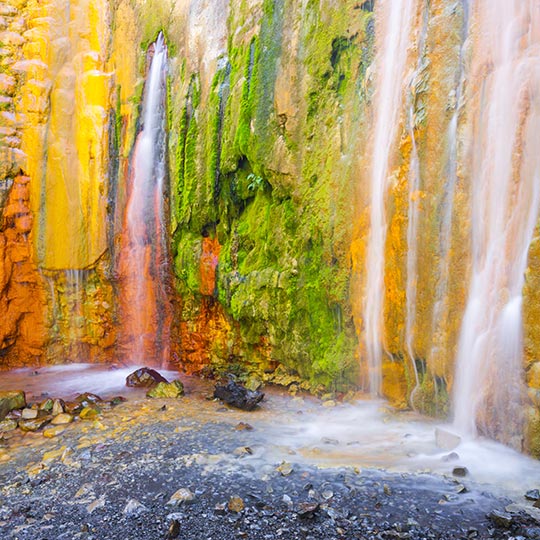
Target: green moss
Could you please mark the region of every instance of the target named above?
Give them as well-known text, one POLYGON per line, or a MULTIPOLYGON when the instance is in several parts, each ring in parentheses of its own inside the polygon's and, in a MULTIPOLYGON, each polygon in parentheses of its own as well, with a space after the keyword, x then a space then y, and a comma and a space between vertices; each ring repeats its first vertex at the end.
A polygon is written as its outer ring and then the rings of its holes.
POLYGON ((218 263, 216 299, 230 318, 240 349, 231 354, 231 347, 217 342, 210 354, 217 369, 246 366, 248 372, 265 366, 261 343, 266 343, 271 351, 271 358, 311 381, 337 390, 356 383, 359 370, 354 359, 357 344, 349 300, 351 217, 355 170, 343 156, 354 152, 356 139, 341 129, 345 113, 362 124, 358 90, 361 61, 365 56, 366 28, 372 14, 355 9, 354 1, 320 11, 319 2, 309 1, 304 12, 294 2, 263 0, 259 35, 248 34, 246 21, 256 13, 247 3, 231 5, 227 58, 222 61, 204 98, 197 75, 193 74, 177 126, 178 134, 175 181, 177 192, 175 251, 176 272, 186 320, 195 317, 201 304, 199 266, 202 233, 217 236, 222 247, 218 263), (281 124, 275 106, 275 89, 279 66, 298 62, 297 52, 282 47, 285 25, 298 25, 301 63, 295 67, 299 80, 292 79, 290 92, 299 108, 294 123, 281 124), (275 158, 279 147, 290 165, 286 170, 275 158), (344 110, 348 102, 355 104, 354 109, 344 110))

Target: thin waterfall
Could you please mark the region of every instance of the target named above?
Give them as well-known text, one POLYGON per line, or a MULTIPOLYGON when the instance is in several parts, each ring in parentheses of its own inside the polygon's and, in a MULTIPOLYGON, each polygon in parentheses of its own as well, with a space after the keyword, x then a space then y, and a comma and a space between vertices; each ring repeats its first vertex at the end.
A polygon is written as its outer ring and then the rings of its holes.
POLYGON ((472 9, 477 35, 473 50, 470 115, 472 120, 471 163, 472 272, 467 304, 462 324, 457 356, 457 369, 453 397, 456 429, 464 435, 474 436, 479 431, 504 442, 519 446, 522 429, 521 411, 523 387, 522 294, 529 246, 538 217, 540 198, 540 156, 539 152, 540 114, 540 70, 538 59, 540 48, 540 10, 537 0, 477 0, 472 9))
POLYGON ((464 5, 462 39, 459 56, 459 68, 456 80, 456 84, 453 113, 448 128, 446 136, 448 143, 448 155, 446 167, 447 176, 440 208, 441 219, 439 233, 439 262, 437 274, 438 278, 435 293, 435 299, 431 321, 431 347, 429 353, 428 363, 432 364, 438 359, 446 355, 448 344, 448 338, 447 331, 449 311, 449 284, 450 280, 452 235, 455 197, 458 180, 458 165, 460 156, 459 139, 459 121, 466 77, 466 72, 464 64, 469 26, 468 2, 464 0, 464 5))
POLYGON ((385 247, 387 231, 387 220, 385 207, 389 181, 390 163, 395 145, 403 99, 403 81, 405 77, 408 50, 415 8, 415 0, 385 0, 377 3, 377 43, 378 49, 376 61, 377 71, 373 110, 373 145, 371 150, 370 177, 369 182, 371 189, 370 214, 370 227, 367 242, 366 271, 367 275, 363 306, 364 330, 363 338, 366 350, 369 375, 369 390, 373 395, 381 394, 382 382, 381 370, 383 343, 383 314, 385 247))
POLYGON ((413 403, 415 391, 420 383, 416 366, 414 347, 414 331, 417 315, 418 261, 418 247, 421 179, 420 164, 415 132, 416 125, 415 110, 416 89, 417 79, 421 78, 423 66, 423 52, 427 33, 429 9, 424 9, 423 21, 420 38, 418 42, 418 57, 417 66, 411 78, 410 91, 408 101, 408 126, 411 143, 411 154, 409 164, 408 218, 407 235, 407 258, 406 265, 407 271, 406 294, 406 318, 405 339, 406 349, 415 378, 415 386, 411 394, 410 402, 413 403))
POLYGON ((130 180, 119 262, 121 331, 122 352, 126 360, 132 363, 144 362, 161 364, 168 356, 168 336, 167 319, 169 311, 167 288, 168 259, 169 255, 166 224, 165 195, 167 173, 166 150, 166 83, 167 49, 161 33, 153 46, 153 53, 143 96, 142 125, 136 141, 131 161, 130 180))

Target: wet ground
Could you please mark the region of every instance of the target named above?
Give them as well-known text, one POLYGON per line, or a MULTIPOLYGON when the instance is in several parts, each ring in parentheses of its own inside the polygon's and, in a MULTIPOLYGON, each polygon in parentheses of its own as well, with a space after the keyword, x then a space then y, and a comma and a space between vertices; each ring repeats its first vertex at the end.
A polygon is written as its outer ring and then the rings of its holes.
MULTIPOLYGON (((383 539, 540 538, 540 524, 530 515, 518 512, 528 504, 520 496, 540 479, 536 463, 499 448, 499 462, 480 468, 493 448, 476 450, 477 460, 465 443, 456 463, 424 441, 435 426, 412 417, 398 418, 379 404, 361 403, 353 405, 325 404, 311 397, 294 398, 281 391, 270 391, 260 409, 252 413, 233 410, 209 398, 212 385, 185 377, 187 396, 177 400, 147 399, 142 392, 122 389, 129 401, 105 412, 98 419, 73 422, 57 438, 45 439, 42 434, 13 432, 0 450, 0 538, 41 540, 80 539, 90 540, 211 539, 383 539), (455 463, 471 470, 464 479, 451 476, 455 463), (497 481, 485 483, 490 474, 497 481)), ((59 390, 75 393, 83 389, 98 392, 101 383, 103 398, 117 394, 124 372, 101 373, 99 380, 73 370, 73 387, 66 371, 41 372, 30 380, 29 371, 11 375, 11 384, 21 384, 37 398, 43 392, 69 398, 59 390)), ((4 376, 0 388, 5 388, 10 377, 4 376)))

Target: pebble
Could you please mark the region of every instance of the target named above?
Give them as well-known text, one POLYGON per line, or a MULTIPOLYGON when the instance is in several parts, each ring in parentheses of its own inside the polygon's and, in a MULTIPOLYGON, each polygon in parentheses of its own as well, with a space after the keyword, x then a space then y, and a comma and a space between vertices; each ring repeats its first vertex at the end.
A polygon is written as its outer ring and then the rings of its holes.
POLYGON ((293 468, 291 464, 287 462, 281 462, 283 463, 279 466, 278 466, 276 470, 283 476, 288 476, 293 472, 293 468))
POLYGON ((148 511, 148 508, 141 503, 135 499, 129 499, 126 505, 123 510, 123 514, 129 517, 136 517, 148 511))
POLYGON ((234 513, 239 513, 243 511, 245 507, 245 504, 242 498, 238 496, 233 496, 229 499, 228 506, 228 510, 234 513))
POLYGON ((525 497, 527 500, 534 501, 540 501, 540 490, 538 489, 534 489, 526 492, 525 497))
POLYGON ((59 425, 68 424, 72 422, 74 417, 66 413, 60 413, 52 419, 51 424, 55 425, 59 425))
POLYGON ((173 494, 167 503, 167 505, 178 505, 184 503, 192 502, 195 498, 195 494, 191 490, 187 488, 180 488, 173 494))
POLYGON ((464 477, 468 475, 469 473, 468 469, 465 467, 455 467, 452 472, 453 475, 457 477, 464 477))

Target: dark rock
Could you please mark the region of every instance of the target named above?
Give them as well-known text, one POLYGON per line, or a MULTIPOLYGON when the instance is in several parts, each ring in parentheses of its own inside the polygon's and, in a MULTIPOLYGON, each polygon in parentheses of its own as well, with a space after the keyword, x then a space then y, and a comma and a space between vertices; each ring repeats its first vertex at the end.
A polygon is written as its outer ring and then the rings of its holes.
POLYGON ((114 407, 118 405, 127 401, 128 400, 124 397, 122 396, 116 396, 109 400, 109 402, 112 407, 114 407))
POLYGON ((512 515, 502 511, 494 510, 486 516, 497 526, 501 528, 509 528, 512 524, 513 520, 512 515))
POLYGON ((299 503, 297 513, 300 518, 305 519, 312 519, 319 510, 320 508, 320 503, 315 503, 306 502, 304 503, 299 503))
POLYGON ((532 505, 536 508, 540 508, 540 500, 538 501, 537 501, 532 505))
POLYGON ((532 489, 534 490, 529 490, 525 495, 525 499, 532 501, 540 501, 540 490, 538 489, 532 489))
POLYGON ((453 475, 457 477, 463 477, 467 476, 469 472, 467 468, 465 467, 455 467, 452 472, 453 475))
POLYGON ((178 520, 177 519, 173 519, 170 524, 169 527, 166 537, 166 540, 173 540, 179 537, 180 533, 180 524, 178 520))
POLYGON ((214 397, 220 399, 226 403, 236 408, 248 411, 254 410, 258 404, 264 397, 264 393, 257 391, 252 391, 229 379, 229 382, 225 385, 216 385, 214 392, 214 397))
POLYGON ((20 391, 2 391, 0 394, 0 420, 3 420, 9 412, 15 409, 23 409, 26 405, 26 401, 24 392, 20 391))
POLYGON ((252 431, 253 429, 253 428, 250 424, 242 422, 241 422, 237 424, 235 428, 236 431, 252 431))
POLYGON ((442 461, 445 462, 457 461, 459 459, 459 455, 455 452, 452 452, 442 457, 442 461))
POLYGON ((166 379, 155 370, 147 367, 143 367, 135 371, 126 377, 126 386, 131 387, 138 387, 149 388, 154 386, 161 382, 162 383, 169 383, 166 379))
POLYGON ((103 401, 102 398, 95 394, 91 393, 84 393, 79 395, 75 399, 75 401, 84 407, 88 407, 103 401))

